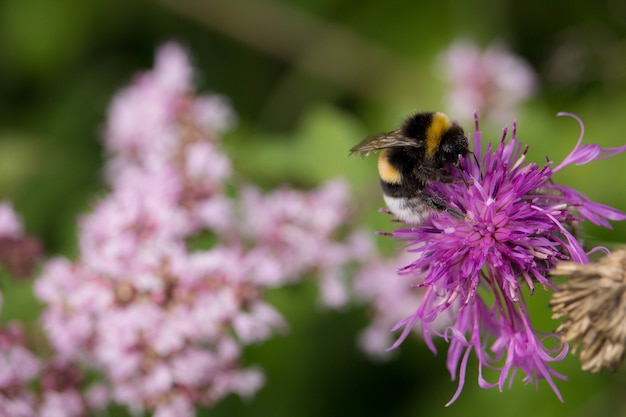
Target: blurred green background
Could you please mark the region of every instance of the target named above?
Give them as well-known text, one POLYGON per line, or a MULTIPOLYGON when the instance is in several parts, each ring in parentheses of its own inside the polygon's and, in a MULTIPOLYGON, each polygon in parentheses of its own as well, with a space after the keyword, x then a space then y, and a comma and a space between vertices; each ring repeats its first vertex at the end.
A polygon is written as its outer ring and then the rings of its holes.
MULTIPOLYGON (((103 189, 101 134, 109 101, 138 71, 151 68, 155 49, 165 41, 176 40, 189 49, 199 73, 198 89, 228 95, 239 118, 238 127, 223 139, 238 171, 268 188, 285 182, 305 188, 337 175, 348 177, 361 211, 354 215, 354 224, 385 231, 391 228, 386 217, 375 212, 382 204, 373 160, 348 159, 347 150, 367 134, 392 129, 411 111, 442 108, 445 86, 433 71, 436 54, 461 36, 485 46, 500 40, 531 64, 539 76, 540 93, 518 110, 519 137, 530 146, 529 159, 543 163, 546 156, 559 162, 573 148, 580 131, 572 120, 554 117, 558 111, 573 111, 585 121, 586 141, 614 147, 626 143, 626 0, 583 1, 445 0, 430 2, 355 0, 151 0, 3 0, 0 4, 0 198, 11 200, 24 217, 28 232, 42 237, 47 253, 73 256, 76 252, 76 219, 103 189)), ((543 381, 537 390, 516 381, 511 391, 484 390, 477 388, 475 361, 470 364, 464 392, 452 407, 443 408, 457 387, 445 370, 445 344, 434 358, 422 342, 412 339, 404 343, 393 361, 383 364, 372 363, 355 346, 356 333, 368 322, 365 309, 330 312, 317 309, 315 288, 309 283, 276 291, 269 296, 290 323, 291 333, 250 349, 245 359, 266 369, 267 385, 249 402, 233 396, 200 415, 215 416, 517 416, 626 416, 626 379, 623 372, 613 375, 587 375, 578 370, 578 360, 572 357, 554 367, 569 376, 569 382, 557 382, 566 402, 562 405, 543 381)), ((579 189, 592 199, 626 210, 626 155, 560 172, 556 180, 579 189)), ((7 302, 1 319, 34 319, 38 308, 30 298, 28 284, 3 288, 7 302)), ((626 241, 626 224, 616 224, 614 232, 587 227, 588 241, 614 247, 626 241)), ((553 329, 546 307, 548 296, 539 291, 531 298, 539 328, 553 329)), ((502 126, 482 124, 486 139, 499 140, 502 126)), ((121 410, 113 410, 110 415, 127 415, 121 410)))

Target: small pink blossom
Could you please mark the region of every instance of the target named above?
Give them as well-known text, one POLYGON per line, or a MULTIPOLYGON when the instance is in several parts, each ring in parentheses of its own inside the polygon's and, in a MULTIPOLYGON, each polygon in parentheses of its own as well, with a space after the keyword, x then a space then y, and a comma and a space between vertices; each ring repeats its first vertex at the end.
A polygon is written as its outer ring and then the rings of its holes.
POLYGON ((22 221, 14 210, 11 204, 7 202, 0 202, 0 236, 5 237, 18 237, 22 236, 23 232, 22 221))
POLYGON ((236 116, 233 112, 228 98, 217 94, 200 96, 194 101, 192 110, 193 116, 199 121, 201 125, 217 131, 225 131, 231 128, 236 123, 236 116))
POLYGON ((24 278, 29 277, 42 254, 42 248, 39 239, 25 234, 21 218, 15 211, 10 203, 6 202, 0 202, 0 265, 6 268, 14 278, 24 278))

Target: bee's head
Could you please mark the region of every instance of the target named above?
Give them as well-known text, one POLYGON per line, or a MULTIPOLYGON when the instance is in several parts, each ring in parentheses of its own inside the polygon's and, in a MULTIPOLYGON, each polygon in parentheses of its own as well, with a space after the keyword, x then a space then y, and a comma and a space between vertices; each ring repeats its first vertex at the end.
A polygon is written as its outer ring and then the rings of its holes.
POLYGON ((440 153, 441 162, 445 164, 457 164, 459 156, 466 156, 469 152, 467 141, 463 130, 455 121, 443 136, 440 145, 440 153))

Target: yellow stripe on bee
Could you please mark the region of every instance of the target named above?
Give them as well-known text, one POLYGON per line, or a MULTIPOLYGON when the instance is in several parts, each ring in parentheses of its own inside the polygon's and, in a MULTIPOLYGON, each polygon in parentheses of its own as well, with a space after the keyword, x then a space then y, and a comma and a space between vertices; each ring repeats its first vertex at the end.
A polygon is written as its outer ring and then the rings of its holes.
POLYGON ((388 183, 395 184, 401 184, 401 174, 399 170, 390 163, 387 157, 388 151, 390 150, 386 149, 381 151, 378 160, 378 170, 380 178, 384 181, 388 183))
POLYGON ((436 111, 432 116, 432 120, 426 132, 426 157, 432 158, 438 149, 442 137, 451 125, 449 118, 444 114, 436 111))

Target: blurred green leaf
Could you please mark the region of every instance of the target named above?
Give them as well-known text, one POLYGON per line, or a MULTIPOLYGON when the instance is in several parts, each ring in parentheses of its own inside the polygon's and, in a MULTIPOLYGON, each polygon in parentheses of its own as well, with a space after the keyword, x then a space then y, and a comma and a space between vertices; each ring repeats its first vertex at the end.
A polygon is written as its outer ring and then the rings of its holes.
POLYGON ((357 158, 349 158, 349 149, 366 136, 366 132, 354 117, 332 106, 321 104, 309 108, 301 118, 297 127, 291 135, 259 133, 244 128, 228 136, 225 140, 225 145, 232 153, 236 169, 248 177, 268 185, 287 183, 312 186, 334 177, 345 177, 357 189, 370 182, 371 178, 376 177, 369 167, 357 158))
POLYGON ((70 0, 5 0, 0 7, 0 47, 4 50, 3 54, 13 68, 23 71, 39 73, 57 69, 59 64, 63 64, 76 56, 78 51, 82 50, 85 44, 85 33, 89 33, 88 28, 91 23, 93 7, 86 2, 78 2, 70 0))

